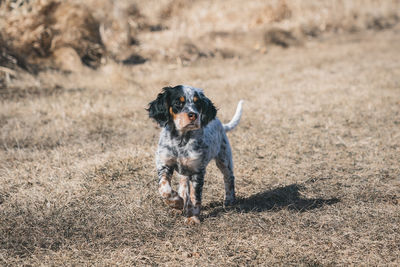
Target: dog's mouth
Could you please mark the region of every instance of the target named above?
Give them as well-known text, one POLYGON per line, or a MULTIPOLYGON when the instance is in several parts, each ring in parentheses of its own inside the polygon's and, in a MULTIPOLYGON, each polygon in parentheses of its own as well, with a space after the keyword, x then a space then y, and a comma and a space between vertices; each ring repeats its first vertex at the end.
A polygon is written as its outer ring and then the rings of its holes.
POLYGON ((185 130, 193 130, 198 129, 200 128, 200 124, 196 121, 192 121, 194 122, 191 122, 184 127, 185 130))

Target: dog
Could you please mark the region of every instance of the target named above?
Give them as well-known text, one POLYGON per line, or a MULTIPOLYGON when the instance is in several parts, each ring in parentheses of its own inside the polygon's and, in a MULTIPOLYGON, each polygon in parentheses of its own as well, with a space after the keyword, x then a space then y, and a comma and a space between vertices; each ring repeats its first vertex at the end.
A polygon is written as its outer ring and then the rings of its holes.
POLYGON ((150 118, 155 120, 162 128, 156 154, 156 165, 158 177, 158 190, 165 203, 173 208, 182 210, 186 216, 185 223, 191 225, 200 223, 199 217, 201 208, 202 192, 207 165, 213 158, 224 177, 225 193, 224 206, 232 205, 235 201, 235 188, 232 155, 231 148, 226 133, 234 128, 239 124, 242 113, 242 106, 243 100, 239 101, 234 117, 228 124, 222 124, 216 116, 218 111, 211 100, 206 97, 201 89, 183 85, 172 87, 164 87, 155 100, 149 103, 147 110, 150 118), (180 179, 178 193, 171 188, 171 180, 174 170, 180 179))

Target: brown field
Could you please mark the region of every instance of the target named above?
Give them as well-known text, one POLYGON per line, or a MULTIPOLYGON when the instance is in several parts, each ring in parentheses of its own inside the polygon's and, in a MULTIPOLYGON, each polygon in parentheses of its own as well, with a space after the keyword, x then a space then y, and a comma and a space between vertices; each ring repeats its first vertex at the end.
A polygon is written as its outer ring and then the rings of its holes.
MULTIPOLYGON (((208 1, 163 1, 153 11, 150 1, 136 6, 141 13, 133 13, 139 23, 129 23, 129 33, 139 41, 125 50, 142 56, 148 61, 137 65, 122 64, 121 60, 126 56, 103 38, 104 45, 95 66, 84 63, 82 51, 72 46, 72 61, 62 66, 56 62, 58 50, 46 45, 46 55, 39 55, 22 44, 17 28, 7 28, 8 34, 0 31, 0 39, 9 43, 1 47, 0 70, 0 266, 170 265, 174 266, 241 265, 298 265, 303 266, 348 265, 400 265, 400 46, 399 1, 318 1, 273 1, 267 6, 261 1, 252 1, 241 11, 240 1, 208 1), (242 120, 237 129, 228 134, 233 149, 238 203, 227 210, 222 206, 224 193, 222 176, 213 163, 208 166, 204 187, 202 221, 199 226, 185 226, 183 216, 166 207, 158 196, 154 157, 160 129, 147 116, 145 109, 164 85, 187 84, 202 88, 219 108, 218 115, 223 122, 230 120, 240 99, 245 100, 242 120), (17 58, 26 54, 26 65, 14 64, 5 53, 17 58)), ((93 13, 93 21, 114 21, 99 10, 93 13)), ((0 26, 13 20, 2 16, 0 26)), ((94 0, 87 3, 106 3, 94 0)))

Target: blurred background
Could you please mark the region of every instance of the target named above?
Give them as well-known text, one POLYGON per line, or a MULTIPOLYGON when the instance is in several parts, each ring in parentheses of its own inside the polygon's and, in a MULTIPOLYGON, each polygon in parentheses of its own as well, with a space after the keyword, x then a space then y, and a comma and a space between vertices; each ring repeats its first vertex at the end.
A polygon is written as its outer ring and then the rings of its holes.
POLYGON ((400 0, 379 1, 375 0, 332 0, 314 1, 290 0, 252 1, 224 0, 217 1, 207 0, 164 0, 156 1, 118 0, 114 1, 98 0, 79 1, 43 0, 34 1, 24 0, 1 0, 0 8, 0 82, 4 83, 17 76, 17 72, 22 71, 37 73, 48 68, 76 72, 88 67, 95 69, 110 62, 128 65, 142 64, 149 61, 183 64, 189 64, 203 58, 218 57, 223 59, 243 56, 253 53, 267 53, 271 46, 289 47, 301 45, 310 38, 318 38, 325 34, 349 33, 363 31, 368 29, 379 30, 394 27, 399 21, 400 0))

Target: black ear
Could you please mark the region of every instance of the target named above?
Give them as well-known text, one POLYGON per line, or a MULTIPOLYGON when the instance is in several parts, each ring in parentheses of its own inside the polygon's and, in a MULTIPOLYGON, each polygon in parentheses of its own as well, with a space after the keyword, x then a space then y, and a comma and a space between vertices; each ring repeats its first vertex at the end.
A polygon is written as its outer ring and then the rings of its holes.
POLYGON ((201 98, 201 106, 202 112, 201 119, 201 123, 203 127, 205 126, 216 117, 217 111, 217 110, 211 100, 206 97, 202 94, 200 100, 201 98))
POLYGON ((165 87, 161 93, 159 93, 156 99, 149 103, 149 107, 150 108, 146 109, 149 113, 149 117, 153 119, 162 127, 163 127, 168 123, 169 119, 170 116, 168 111, 167 96, 169 87, 165 87))

